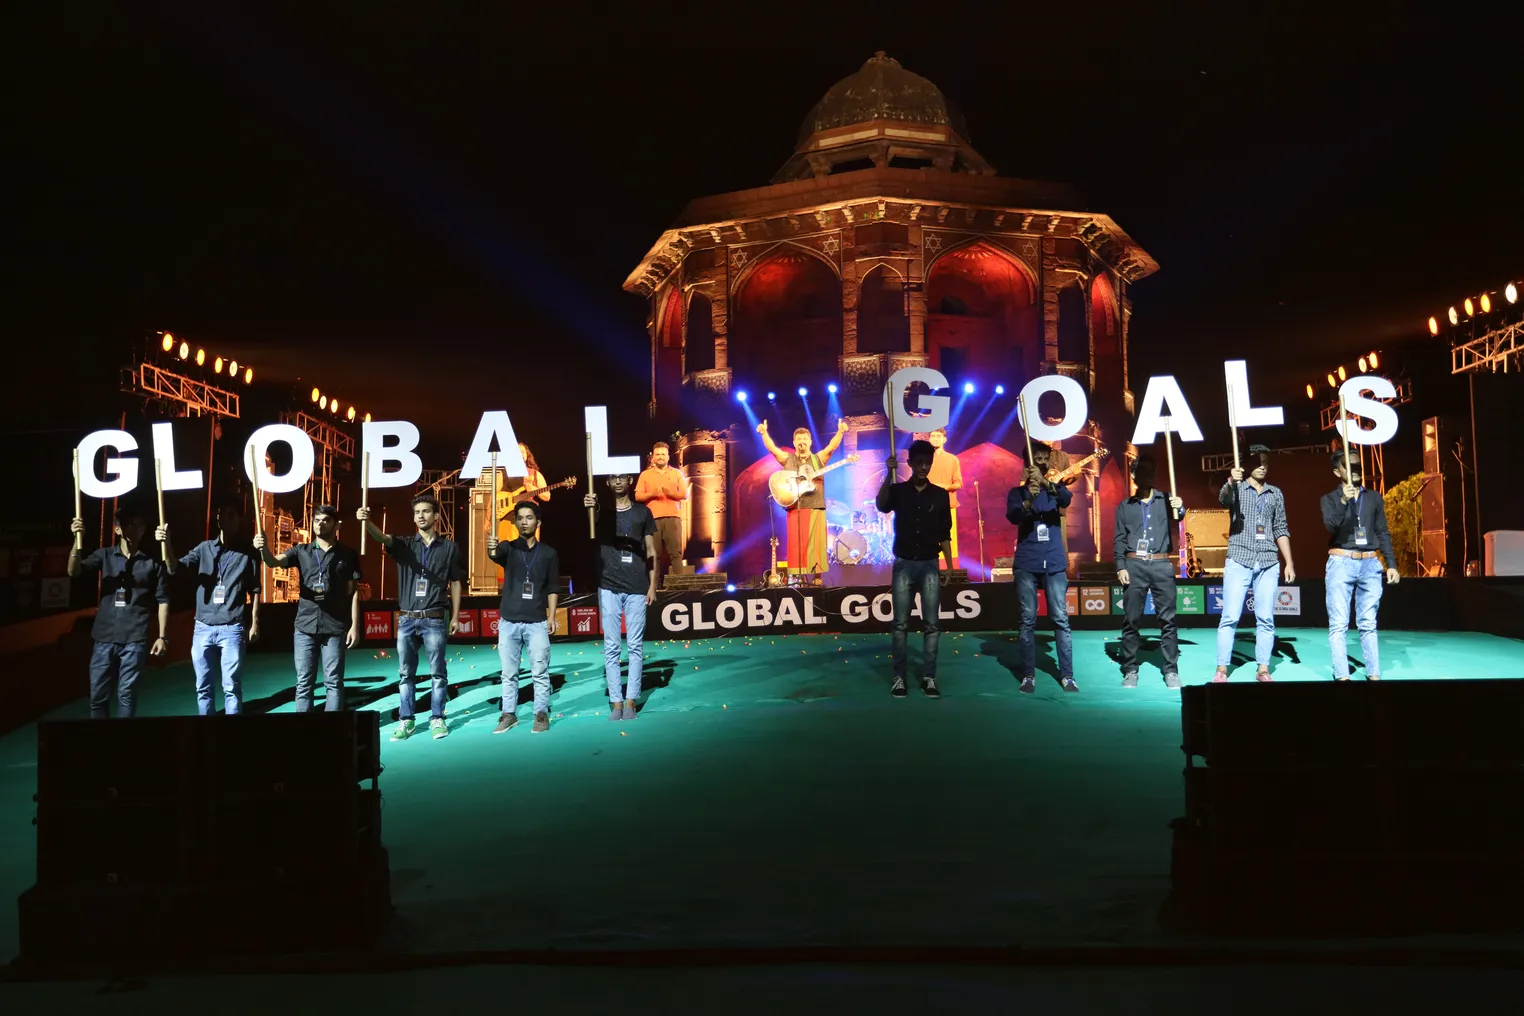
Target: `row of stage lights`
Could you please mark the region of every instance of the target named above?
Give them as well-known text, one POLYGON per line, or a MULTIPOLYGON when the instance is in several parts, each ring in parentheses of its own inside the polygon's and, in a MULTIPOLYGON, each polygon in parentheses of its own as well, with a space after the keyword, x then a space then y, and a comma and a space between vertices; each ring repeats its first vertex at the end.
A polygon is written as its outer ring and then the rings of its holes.
MULTIPOLYGON (((315 386, 310 393, 311 402, 318 406, 320 410, 330 411, 334 415, 351 422, 355 421, 357 416, 357 409, 352 403, 341 413, 342 406, 339 400, 324 393, 315 386)), ((372 418, 371 414, 367 413, 363 415, 363 422, 370 423, 372 418)))
MULTIPOLYGON (((192 347, 187 341, 179 340, 170 332, 163 332, 160 339, 160 348, 167 354, 177 354, 180 360, 187 361, 193 360, 198 367, 206 366, 207 354, 204 348, 197 347, 192 358, 192 347)), ((213 372, 221 376, 225 371, 228 379, 237 382, 240 372, 240 365, 238 361, 216 356, 213 362, 213 372)), ((252 367, 244 365, 242 369, 242 380, 244 384, 252 384, 254 373, 252 367)))
MULTIPOLYGON (((1380 362, 1378 351, 1373 351, 1359 358, 1358 367, 1361 374, 1379 368, 1380 362)), ((1345 366, 1341 365, 1334 371, 1329 372, 1326 376, 1326 380, 1330 389, 1338 389, 1339 385, 1348 378, 1348 373, 1345 366)), ((1304 388, 1308 399, 1313 399, 1317 396, 1314 385, 1310 383, 1304 388)))
MULTIPOLYGON (((962 390, 965 395, 975 394, 977 387, 973 381, 966 381, 962 386, 962 390)), ((749 393, 744 389, 736 392, 735 400, 742 403, 749 402, 749 393)), ((838 391, 838 384, 831 383, 826 386, 827 393, 834 396, 838 391)), ((996 396, 1005 394, 1005 387, 998 383, 993 390, 996 396)), ((775 402, 777 397, 776 392, 770 391, 766 393, 766 398, 769 403, 775 402)), ((808 389, 802 386, 797 389, 798 396, 805 399, 808 395, 808 389)))
MULTIPOLYGON (((1453 305, 1447 309, 1446 317, 1451 326, 1458 326, 1461 321, 1461 310, 1468 321, 1478 315, 1478 311, 1482 315, 1492 314, 1493 308, 1492 293, 1485 292, 1474 298, 1468 297, 1463 300, 1460 311, 1453 305)), ((1508 282, 1501 292, 1507 303, 1511 305, 1518 303, 1519 294, 1518 285, 1514 282, 1508 282)), ((1436 336, 1440 335, 1441 325, 1439 319, 1431 315, 1426 322, 1431 335, 1436 336)))

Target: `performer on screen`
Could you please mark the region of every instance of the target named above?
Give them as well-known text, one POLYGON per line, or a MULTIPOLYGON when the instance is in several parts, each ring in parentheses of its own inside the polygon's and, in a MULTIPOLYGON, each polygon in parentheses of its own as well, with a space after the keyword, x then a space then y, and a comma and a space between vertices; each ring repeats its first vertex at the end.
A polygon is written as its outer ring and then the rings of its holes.
POLYGON ((937 428, 927 436, 935 452, 929 475, 929 482, 949 492, 952 517, 951 528, 951 555, 944 560, 942 567, 957 568, 958 552, 957 513, 959 502, 956 492, 962 489, 963 481, 959 457, 945 449, 946 433, 944 428, 937 428))
POLYGON ((935 562, 940 558, 950 563, 952 555, 950 494, 929 480, 936 450, 931 442, 916 440, 907 451, 912 479, 896 483, 896 458, 888 457, 885 477, 874 502, 879 513, 894 515, 894 559, 892 575, 893 622, 891 652, 893 675, 891 694, 898 699, 907 696, 907 672, 906 648, 908 624, 915 597, 919 593, 924 632, 922 689, 929 698, 940 698, 935 676, 940 633, 939 612, 940 589, 949 580, 946 571, 939 576, 935 562))
MULTIPOLYGON (((141 545, 148 526, 146 513, 124 503, 114 523, 115 545, 98 548, 83 556, 82 550, 71 547, 67 563, 67 575, 73 580, 85 572, 100 573, 100 601, 91 632, 94 643, 89 666, 90 686, 90 715, 92 719, 110 718, 113 694, 117 701, 117 717, 126 719, 135 715, 137 681, 149 655, 159 656, 166 652, 169 605, 168 572, 163 561, 145 551, 141 545), (148 639, 150 613, 156 611, 159 636, 151 645, 148 639)), ((83 533, 84 520, 78 517, 71 520, 71 533, 83 533)), ((155 535, 166 540, 167 527, 160 526, 155 535)))
MULTIPOLYGON (((1072 638, 1067 611, 1067 556, 1064 542, 1062 513, 1073 498, 1068 487, 1046 481, 1041 464, 1030 464, 1026 467, 1023 485, 1008 491, 1006 518, 1018 527, 1018 538, 1013 564, 1020 602, 1020 643, 1024 669, 1019 691, 1029 694, 1035 692, 1036 649, 1034 632, 1037 612, 1037 585, 1042 583, 1056 634, 1057 659, 1062 687, 1067 692, 1079 691, 1073 677, 1072 638)), ((1034 444, 1032 457, 1035 462, 1043 462, 1034 444)))
POLYGON ((1123 670, 1123 687, 1134 688, 1138 683, 1139 624, 1144 614, 1148 595, 1152 591, 1156 614, 1160 620, 1164 683, 1168 689, 1179 689, 1178 662, 1179 653, 1176 620, 1176 523, 1184 517, 1183 501, 1173 493, 1155 490, 1156 462, 1145 453, 1136 459, 1132 470, 1137 492, 1117 507, 1114 543, 1114 565, 1119 583, 1125 588, 1120 662, 1123 670))
POLYGON ((1267 446, 1256 444, 1249 448, 1251 470, 1246 480, 1243 469, 1234 467, 1219 496, 1220 503, 1230 511, 1228 553, 1223 572, 1223 607, 1217 634, 1217 668, 1212 682, 1227 682, 1236 627, 1251 587, 1254 595, 1256 681, 1271 682, 1269 662, 1275 639, 1274 604, 1278 586, 1277 550, 1284 559, 1284 580, 1293 583, 1295 576, 1283 495, 1279 488, 1265 483, 1270 455, 1267 446))
POLYGON ((435 740, 449 735, 445 711, 448 698, 448 637, 458 633, 462 581, 466 576, 464 557, 457 544, 439 533, 440 505, 429 493, 414 496, 411 506, 417 533, 405 536, 387 534, 370 521, 371 509, 360 507, 356 517, 396 563, 399 614, 397 649, 399 669, 399 724, 390 737, 394 742, 408 739, 415 731, 415 708, 418 647, 421 642, 428 657, 432 685, 430 731, 435 740))
POLYGON ((657 442, 653 445, 649 467, 640 474, 634 490, 634 500, 648 508, 655 522, 662 574, 669 574, 673 567, 681 564, 683 549, 681 508, 688 495, 687 481, 679 469, 669 465, 670 449, 666 442, 657 442))
POLYGON ((238 501, 226 500, 217 508, 218 539, 203 541, 178 560, 173 550, 166 525, 163 549, 169 574, 176 574, 179 568, 195 569, 196 603, 191 653, 199 715, 216 714, 212 680, 214 666, 219 670, 226 714, 235 715, 241 711, 241 664, 245 645, 259 640, 260 596, 260 553, 253 548, 244 528, 242 506, 238 501))
MULTIPOLYGON (((813 489, 800 497, 787 511, 787 566, 791 572, 813 577, 818 585, 818 577, 827 570, 827 542, 824 487, 817 481, 813 489)), ((788 472, 807 477, 823 469, 835 453, 848 430, 846 421, 841 419, 833 439, 818 453, 812 452, 813 440, 808 428, 797 428, 793 435, 793 451, 785 451, 777 446, 769 436, 767 421, 762 421, 757 428, 767 450, 788 472)))
MULTIPOLYGON (((518 446, 526 468, 526 474, 522 477, 510 477, 506 479, 503 490, 499 494, 499 500, 496 512, 498 519, 495 535, 500 539, 505 537, 510 540, 518 536, 515 524, 515 505, 526 499, 521 496, 530 493, 530 499, 548 503, 552 492, 546 488, 548 484, 527 444, 520 442, 518 446)), ((537 529, 536 540, 541 535, 537 529)))
POLYGON ((1341 485, 1321 498, 1322 516, 1330 537, 1325 577, 1325 592, 1334 680, 1347 681, 1350 677, 1347 637, 1352 591, 1354 596, 1356 620, 1367 681, 1381 680, 1376 616, 1383 591, 1383 576, 1388 584, 1397 584, 1400 580, 1381 493, 1363 488, 1359 458, 1351 458, 1346 476, 1342 450, 1333 454, 1334 473, 1341 485), (1386 560, 1385 575, 1379 554, 1386 560))
POLYGON ((597 556, 595 565, 601 626, 604 636, 605 675, 609 697, 611 721, 635 720, 642 686, 643 664, 643 639, 647 607, 655 602, 659 571, 656 545, 657 525, 650 509, 630 496, 635 477, 617 473, 606 480, 613 497, 601 501, 595 491, 586 494, 583 505, 595 509, 597 556), (620 672, 621 626, 628 648, 628 690, 623 690, 620 672))

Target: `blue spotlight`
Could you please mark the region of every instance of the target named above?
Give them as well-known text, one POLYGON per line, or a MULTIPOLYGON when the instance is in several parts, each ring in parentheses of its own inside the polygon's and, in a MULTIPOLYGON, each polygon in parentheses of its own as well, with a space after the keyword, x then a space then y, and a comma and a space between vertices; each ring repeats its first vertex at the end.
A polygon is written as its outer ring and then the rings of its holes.
POLYGON ((767 394, 767 398, 769 402, 775 401, 776 396, 775 392, 769 391, 767 394))
POLYGON ((973 394, 975 391, 975 386, 973 382, 965 382, 963 386, 963 392, 966 394, 973 394))
POLYGON ((832 394, 836 394, 838 390, 838 386, 834 383, 830 383, 827 387, 828 393, 832 394))
POLYGON ((726 589, 727 593, 736 593, 736 586, 733 584, 727 584, 726 589))
POLYGON ((805 397, 807 394, 807 388, 802 386, 797 390, 799 397, 805 397))
POLYGON ((735 397, 738 402, 744 403, 748 400, 748 395, 745 389, 737 392, 735 397))
POLYGON ((1005 392, 1004 386, 997 384, 994 389, 995 395, 1003 395, 1005 392))

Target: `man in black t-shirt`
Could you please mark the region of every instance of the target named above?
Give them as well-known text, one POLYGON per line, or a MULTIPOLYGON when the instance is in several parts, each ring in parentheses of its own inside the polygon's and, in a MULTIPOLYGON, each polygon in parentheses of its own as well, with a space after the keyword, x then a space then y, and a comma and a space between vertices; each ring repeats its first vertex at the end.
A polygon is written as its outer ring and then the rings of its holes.
POLYGON ((399 724, 390 738, 395 741, 406 740, 415 730, 415 682, 420 642, 428 655, 432 682, 430 731, 436 740, 449 734, 444 711, 448 697, 447 638, 457 633, 462 581, 466 574, 459 546, 438 532, 440 514, 438 501, 429 494, 415 495, 411 505, 417 533, 409 536, 395 536, 384 533, 370 521, 370 508, 358 508, 357 517, 397 564, 399 614, 397 644, 399 667, 399 724))
POLYGON ((502 666, 502 712, 493 734, 507 733, 517 724, 518 674, 523 649, 528 648, 534 687, 534 719, 532 734, 549 730, 550 679, 549 674, 550 636, 556 633, 559 565, 557 551, 535 538, 540 523, 537 505, 531 500, 515 507, 514 524, 521 537, 509 543, 500 543, 493 532, 486 539, 490 559, 505 569, 500 608, 498 649, 502 666))
MULTIPOLYGON (((71 548, 66 569, 71 580, 90 570, 100 572, 100 602, 92 629, 94 644, 90 664, 90 718, 110 718, 110 701, 114 689, 118 703, 118 717, 125 718, 135 715, 135 686, 147 655, 162 655, 167 649, 166 637, 169 611, 168 573, 163 561, 149 555, 140 547, 147 528, 146 516, 140 510, 123 508, 113 526, 117 540, 114 546, 98 548, 82 558, 80 549, 71 548), (148 640, 150 605, 156 605, 159 637, 150 647, 148 640)), ((84 521, 76 516, 71 523, 72 533, 83 533, 84 521)), ((162 541, 167 535, 167 529, 161 525, 155 535, 162 541)))
MULTIPOLYGON (((645 505, 636 503, 631 496, 634 478, 624 473, 609 476, 607 482, 613 495, 612 502, 596 513, 597 552, 596 573, 611 721, 636 719, 636 706, 640 696, 643 667, 643 635, 646 619, 646 607, 655 601, 658 580, 656 543, 657 527, 651 511, 645 505), (629 652, 628 689, 622 693, 620 669, 621 643, 621 620, 629 652)), ((599 509, 598 495, 589 491, 583 502, 588 507, 599 509)))
POLYGON ((214 666, 220 674, 225 712, 231 716, 241 711, 241 667, 245 644, 259 640, 260 592, 260 555, 250 544, 239 501, 224 501, 217 510, 219 537, 199 543, 190 552, 177 558, 172 548, 167 525, 163 547, 166 565, 171 575, 177 574, 179 568, 192 569, 196 586, 196 608, 191 650, 199 715, 213 715, 216 711, 213 684, 214 666))
POLYGON ((299 572, 300 596, 295 618, 294 655, 296 674, 295 705, 298 712, 311 711, 319 656, 323 667, 326 696, 324 711, 339 711, 342 707, 345 650, 354 646, 360 632, 358 583, 361 579, 357 552, 337 541, 338 511, 334 506, 322 505, 314 511, 312 542, 294 545, 279 557, 269 551, 264 533, 256 532, 253 542, 267 568, 294 568, 299 572))

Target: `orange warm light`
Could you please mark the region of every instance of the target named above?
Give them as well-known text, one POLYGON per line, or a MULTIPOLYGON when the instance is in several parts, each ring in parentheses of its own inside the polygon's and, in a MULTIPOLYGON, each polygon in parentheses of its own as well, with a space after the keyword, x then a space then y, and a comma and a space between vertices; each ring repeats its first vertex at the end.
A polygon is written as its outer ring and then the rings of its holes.
POLYGON ((189 358, 190 352, 190 348, 187 342, 181 342, 178 353, 180 359, 184 360, 189 358))
POLYGON ((195 360, 197 366, 203 366, 205 362, 206 356, 204 349, 197 349, 195 360))
POLYGON ((1440 328, 1438 320, 1434 316, 1430 316, 1428 320, 1428 327, 1431 335, 1438 336, 1440 328))
POLYGON ((355 419, 356 413, 354 406, 350 406, 346 415, 347 420, 352 422, 355 419))
POLYGON ((172 352, 175 342, 174 336, 171 333, 165 332, 162 338, 162 348, 164 352, 172 352))
POLYGON ((1368 360, 1369 364, 1372 369, 1375 369, 1379 367, 1379 361, 1378 352, 1372 351, 1369 355, 1368 360))
POLYGON ((219 356, 214 360, 214 372, 219 374, 223 371, 224 362, 223 358, 219 356))
POLYGON ((251 384, 253 379, 254 373, 252 368, 246 368, 244 374, 244 384, 251 384))

